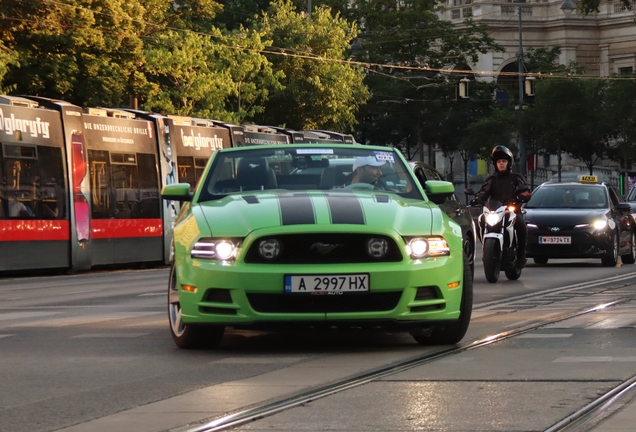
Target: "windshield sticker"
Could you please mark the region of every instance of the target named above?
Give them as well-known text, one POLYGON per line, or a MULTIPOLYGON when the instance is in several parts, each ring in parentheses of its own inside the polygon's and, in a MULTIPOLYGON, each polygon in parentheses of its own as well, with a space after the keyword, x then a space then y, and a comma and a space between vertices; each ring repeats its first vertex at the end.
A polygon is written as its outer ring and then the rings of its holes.
POLYGON ((298 155, 305 154, 333 154, 333 149, 297 149, 296 152, 298 155))
POLYGON ((378 152, 374 152, 376 160, 378 161, 382 161, 392 163, 395 163, 394 156, 391 152, 387 152, 377 151, 378 152))

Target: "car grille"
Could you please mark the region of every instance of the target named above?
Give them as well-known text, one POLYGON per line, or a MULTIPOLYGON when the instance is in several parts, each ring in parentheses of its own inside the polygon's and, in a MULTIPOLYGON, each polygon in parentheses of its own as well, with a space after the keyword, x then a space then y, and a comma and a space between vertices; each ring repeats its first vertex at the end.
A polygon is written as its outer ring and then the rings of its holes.
POLYGON ((253 242, 246 255, 245 263, 293 264, 324 264, 347 263, 402 262, 403 257, 395 241, 387 236, 367 234, 325 233, 318 233, 314 234, 291 234, 266 237, 275 238, 281 242, 281 253, 276 259, 266 259, 261 257, 259 253, 259 239, 253 242), (373 258, 367 252, 367 241, 371 238, 382 238, 388 241, 388 249, 386 255, 382 258, 373 258))
POLYGON ((368 312, 389 311, 396 307, 401 297, 402 291, 388 292, 348 295, 331 296, 325 295, 316 296, 251 293, 247 294, 248 301, 253 309, 258 312, 267 313, 316 313, 339 312, 368 312))

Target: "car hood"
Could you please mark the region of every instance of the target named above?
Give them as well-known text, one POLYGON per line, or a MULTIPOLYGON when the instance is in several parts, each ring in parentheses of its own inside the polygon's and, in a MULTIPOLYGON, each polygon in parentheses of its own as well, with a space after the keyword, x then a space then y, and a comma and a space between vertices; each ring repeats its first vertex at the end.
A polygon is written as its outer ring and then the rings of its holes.
POLYGON ((218 200, 204 202, 193 205, 192 211, 195 216, 205 218, 212 236, 243 237, 256 230, 282 227, 303 226, 316 231, 323 230, 381 232, 392 230, 402 235, 425 235, 436 229, 442 230, 442 211, 434 204, 418 200, 406 199, 389 193, 320 191, 289 193, 277 191, 259 193, 230 195, 218 200))
POLYGON ((524 218, 527 223, 531 223, 540 226, 563 226, 590 223, 602 217, 608 213, 608 209, 524 209, 525 214, 524 218))

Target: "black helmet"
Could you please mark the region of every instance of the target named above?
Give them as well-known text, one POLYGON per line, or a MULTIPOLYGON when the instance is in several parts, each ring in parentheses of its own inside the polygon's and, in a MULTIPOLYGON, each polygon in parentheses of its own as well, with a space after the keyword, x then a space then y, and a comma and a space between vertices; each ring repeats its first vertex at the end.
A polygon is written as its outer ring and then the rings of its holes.
POLYGON ((491 155, 491 159, 496 168, 496 164, 497 160, 504 159, 508 161, 507 171, 510 171, 514 160, 512 152, 506 147, 501 145, 498 145, 493 148, 491 155))

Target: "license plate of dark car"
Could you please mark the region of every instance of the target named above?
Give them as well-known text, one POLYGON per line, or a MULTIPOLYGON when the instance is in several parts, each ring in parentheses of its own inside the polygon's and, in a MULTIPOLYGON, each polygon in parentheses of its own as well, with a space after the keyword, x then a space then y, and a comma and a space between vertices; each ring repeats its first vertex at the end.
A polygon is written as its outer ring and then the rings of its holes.
POLYGON ((285 293, 328 294, 363 293, 369 291, 369 274, 332 274, 330 275, 285 275, 284 280, 284 287, 285 293))
POLYGON ((571 237, 569 236, 540 236, 539 239, 539 243, 542 244, 571 244, 571 237))

